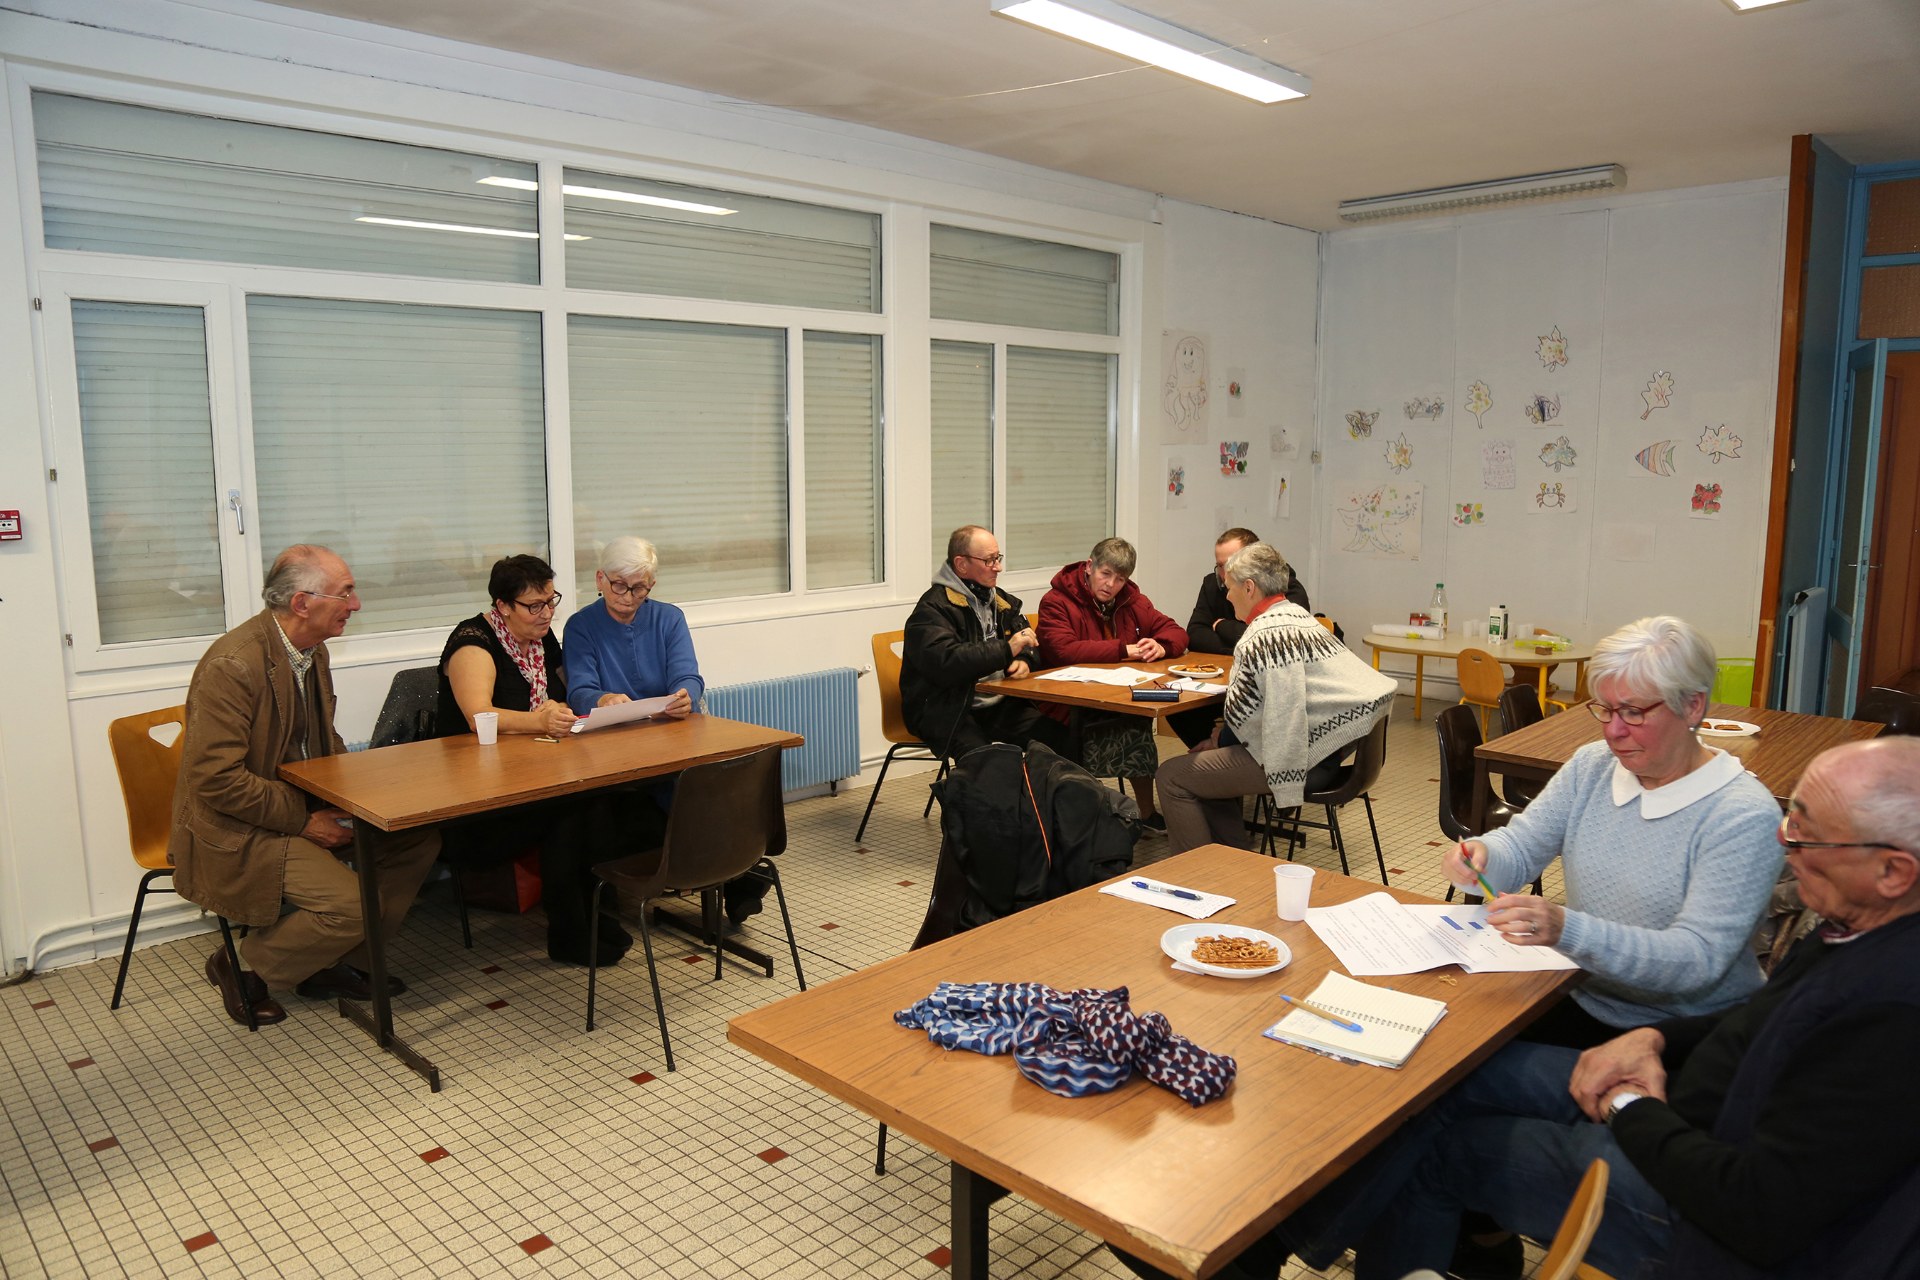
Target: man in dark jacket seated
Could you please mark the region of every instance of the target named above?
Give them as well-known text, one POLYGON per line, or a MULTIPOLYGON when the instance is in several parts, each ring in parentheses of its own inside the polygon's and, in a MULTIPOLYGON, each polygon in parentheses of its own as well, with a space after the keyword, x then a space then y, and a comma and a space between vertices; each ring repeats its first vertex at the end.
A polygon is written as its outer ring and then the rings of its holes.
POLYGON ((1606 1209, 1586 1258, 1616 1277, 1914 1277, 1920 1270, 1920 1093, 1905 1082, 1920 1054, 1920 738, 1894 737, 1844 745, 1817 756, 1800 781, 1779 834, 1802 897, 1824 922, 1789 952, 1764 987, 1730 1010, 1643 1027, 1583 1053, 1541 1044, 1511 1044, 1219 1274, 1272 1276, 1287 1251, 1318 1268, 1358 1240, 1357 1280, 1396 1280, 1417 1268, 1448 1269, 1463 1211, 1479 1210, 1515 1232, 1550 1239, 1587 1164, 1599 1157, 1611 1166, 1606 1209))
MULTIPOLYGON (((1193 654, 1230 655, 1247 625, 1236 617, 1232 603, 1227 600, 1224 573, 1226 562, 1244 546, 1260 541, 1258 535, 1243 526, 1224 531, 1215 542, 1215 570, 1203 578, 1187 627, 1188 649, 1193 654)), ((1218 716, 1218 709, 1210 707, 1194 711, 1176 713, 1168 717, 1170 725, 1189 749, 1208 737, 1218 716)), ((1296 572, 1286 593, 1287 599, 1311 614, 1308 595, 1296 572)))
POLYGON ((1037 740, 1064 754, 1068 737, 1065 726, 1045 716, 1031 700, 977 693, 975 683, 991 677, 1026 678, 1037 655, 1038 639, 1021 610, 1020 600, 995 589, 1005 561, 993 532, 978 526, 963 526, 950 535, 947 558, 906 623, 901 676, 902 713, 908 729, 922 742, 955 758, 995 740, 1025 746, 1037 740))

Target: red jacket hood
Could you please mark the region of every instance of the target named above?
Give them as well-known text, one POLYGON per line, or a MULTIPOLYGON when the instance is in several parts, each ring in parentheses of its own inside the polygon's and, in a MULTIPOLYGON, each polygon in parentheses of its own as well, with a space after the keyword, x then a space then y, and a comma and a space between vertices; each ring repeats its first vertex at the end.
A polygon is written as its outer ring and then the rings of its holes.
MULTIPOLYGON (((1052 589, 1060 591, 1090 610, 1097 610, 1099 606, 1091 591, 1088 572, 1088 560, 1064 565, 1054 576, 1050 584, 1052 589)), ((1113 600, 1116 609, 1142 594, 1133 581, 1127 581, 1113 600)))

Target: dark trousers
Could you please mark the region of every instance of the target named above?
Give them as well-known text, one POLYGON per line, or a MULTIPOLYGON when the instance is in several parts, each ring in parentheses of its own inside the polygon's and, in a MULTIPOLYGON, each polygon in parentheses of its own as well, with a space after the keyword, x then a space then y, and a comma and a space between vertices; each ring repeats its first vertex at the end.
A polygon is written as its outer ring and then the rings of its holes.
POLYGON ((1066 725, 1046 715, 1037 704, 1026 699, 1003 696, 999 702, 989 707, 964 709, 958 715, 935 713, 909 728, 928 746, 955 759, 992 742, 1005 742, 1024 747, 1039 741, 1063 756, 1069 755, 1070 733, 1066 725))
POLYGON ((1220 720, 1220 709, 1217 705, 1174 713, 1167 717, 1167 721, 1185 745, 1190 749, 1209 736, 1216 721, 1220 720))

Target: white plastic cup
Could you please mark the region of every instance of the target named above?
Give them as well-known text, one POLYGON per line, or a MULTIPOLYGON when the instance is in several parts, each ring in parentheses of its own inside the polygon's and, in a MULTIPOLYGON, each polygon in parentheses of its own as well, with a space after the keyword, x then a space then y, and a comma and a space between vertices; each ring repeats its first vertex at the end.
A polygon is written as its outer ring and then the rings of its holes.
POLYGON ((498 726, 498 714, 494 712, 484 712, 476 714, 473 718, 474 729, 479 745, 488 746, 493 745, 497 742, 498 726))
POLYGON ((1290 921, 1303 921, 1309 906, 1314 867, 1287 862, 1274 867, 1277 914, 1280 919, 1290 921))

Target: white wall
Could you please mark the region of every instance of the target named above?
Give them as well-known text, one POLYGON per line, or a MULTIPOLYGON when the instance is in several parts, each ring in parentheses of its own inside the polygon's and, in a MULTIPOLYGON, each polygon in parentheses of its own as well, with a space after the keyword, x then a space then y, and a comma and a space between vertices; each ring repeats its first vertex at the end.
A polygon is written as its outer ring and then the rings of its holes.
MULTIPOLYGON (((696 93, 238 0, 194 4, 77 0, 32 14, 0 12, 0 44, 9 90, 0 103, 0 173, 32 162, 26 95, 36 85, 147 101, 331 129, 362 118, 370 135, 461 145, 539 146, 694 181, 774 181, 912 205, 923 214, 899 220, 888 247, 894 262, 921 261, 929 212, 1119 246, 1130 277, 1122 330, 1150 335, 1137 361, 1124 358, 1118 472, 1120 530, 1141 546, 1143 584, 1183 619, 1215 530, 1211 500, 1191 512, 1198 523, 1162 532, 1158 457, 1140 465, 1139 383, 1156 381, 1162 290, 1179 305, 1178 323, 1207 329, 1260 376, 1248 380, 1272 398, 1235 433, 1261 442, 1267 422, 1310 411, 1315 236, 1215 211, 1168 204, 1165 229, 1151 225, 1152 195, 796 113, 744 108, 696 93)), ((91 600, 63 598, 53 507, 44 373, 26 308, 0 308, 0 507, 22 509, 29 537, 0 547, 0 667, 9 673, 0 707, 0 957, 44 967, 112 953, 123 935, 135 881, 105 727, 115 717, 183 700, 190 665, 76 673, 62 639, 64 611, 91 608, 91 600)), ((889 386, 888 585, 785 616, 739 602, 690 610, 709 684, 868 662, 870 634, 898 628, 930 575, 936 553, 923 526, 928 496, 924 359, 896 357, 889 386)), ((393 671, 434 659, 439 634, 360 636, 333 645, 344 737, 366 738, 393 671)), ((36 255, 20 225, 33 187, 23 179, 20 198, 0 202, 0 295, 31 296, 36 255)), ((162 905, 142 922, 144 939, 199 925, 194 911, 162 905)), ((893 314, 912 314, 925 273, 889 269, 893 314)), ((862 741, 869 762, 883 754, 876 694, 862 682, 862 741)), ((1008 586, 1037 604, 1048 574, 1008 575, 1008 586)), ((925 330, 893 332, 896 351, 924 350, 925 330)), ((564 561, 565 515, 555 512, 555 563, 564 561)), ((671 598, 673 566, 662 566, 663 597, 671 598)))
POLYGON ((1318 501, 1324 585, 1314 599, 1343 620, 1353 641, 1372 623, 1404 622, 1444 580, 1456 620, 1484 619, 1490 605, 1505 604, 1515 621, 1592 640, 1641 615, 1673 612, 1701 626, 1724 658, 1753 656, 1768 492, 1785 209, 1784 183, 1760 182, 1340 233, 1326 237, 1318 420, 1325 460, 1318 501), (1419 558, 1358 549, 1342 502, 1386 482, 1422 487, 1419 558), (1513 441, 1514 489, 1484 488, 1483 445, 1513 441), (1742 439, 1738 456, 1715 461, 1698 447, 1705 428, 1723 424, 1742 439), (1577 509, 1559 514, 1529 510, 1542 482, 1573 490, 1577 509), (1722 513, 1711 521, 1690 516, 1695 485, 1721 485, 1722 513), (1636 452, 1672 441, 1672 474, 1658 476, 1635 461, 1636 452), (1557 326, 1567 340, 1567 363, 1551 368, 1540 359, 1539 338, 1557 326), (1405 403, 1417 396, 1444 396, 1447 412, 1438 420, 1408 419, 1405 403), (1671 404, 1651 410, 1642 395, 1657 370, 1673 375, 1671 404), (1554 470, 1540 460, 1542 448, 1564 436, 1574 452, 1573 465, 1554 470), (1535 425, 1523 410, 1536 393, 1559 400, 1558 417, 1535 425), (1465 408, 1474 382, 1490 388, 1493 406, 1477 418, 1465 408), (1454 503, 1481 503, 1484 520, 1463 527, 1453 522, 1454 503), (1387 452, 1404 435, 1413 465, 1396 474, 1387 452), (1368 435, 1357 436, 1346 418, 1351 411, 1379 413, 1368 435))

